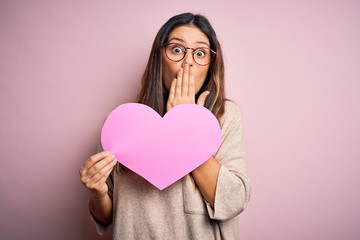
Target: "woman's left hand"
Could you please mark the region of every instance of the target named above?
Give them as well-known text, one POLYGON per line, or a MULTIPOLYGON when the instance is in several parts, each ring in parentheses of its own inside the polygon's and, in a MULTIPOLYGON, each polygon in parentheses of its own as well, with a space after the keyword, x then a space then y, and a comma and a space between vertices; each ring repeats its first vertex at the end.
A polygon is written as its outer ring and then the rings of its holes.
MULTIPOLYGON (((176 78, 174 78, 170 86, 169 95, 167 103, 167 111, 168 111, 177 105, 182 104, 195 104, 195 83, 194 76, 192 72, 192 67, 186 63, 179 71, 176 78)), ((197 104, 203 106, 206 98, 210 92, 206 91, 200 95, 198 99, 197 104)))

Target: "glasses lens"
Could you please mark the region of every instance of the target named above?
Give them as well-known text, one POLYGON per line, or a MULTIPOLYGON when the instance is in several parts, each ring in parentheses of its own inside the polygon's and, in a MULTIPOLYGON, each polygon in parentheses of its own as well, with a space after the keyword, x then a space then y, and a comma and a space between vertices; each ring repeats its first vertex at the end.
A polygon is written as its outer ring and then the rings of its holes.
POLYGON ((211 53, 210 49, 206 48, 199 48, 195 50, 193 54, 194 58, 195 61, 200 65, 207 65, 211 60, 211 53))
POLYGON ((186 51, 184 47, 178 44, 170 44, 166 46, 166 54, 169 59, 173 61, 178 61, 182 60, 186 53, 186 51))

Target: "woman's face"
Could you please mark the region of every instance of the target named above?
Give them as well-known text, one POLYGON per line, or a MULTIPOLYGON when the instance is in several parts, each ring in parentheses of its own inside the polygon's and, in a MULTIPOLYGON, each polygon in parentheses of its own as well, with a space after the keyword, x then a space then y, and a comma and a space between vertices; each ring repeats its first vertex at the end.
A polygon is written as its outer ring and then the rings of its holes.
MULTIPOLYGON (((169 91, 172 80, 176 77, 178 73, 180 68, 184 67, 185 64, 189 64, 191 66, 194 77, 195 83, 195 89, 196 93, 199 91, 205 80, 210 65, 203 66, 199 65, 194 61, 193 56, 193 51, 189 49, 182 61, 176 62, 172 61, 167 58, 163 48, 162 55, 163 64, 162 69, 163 79, 163 83, 167 91, 169 91)), ((196 48, 203 47, 210 48, 209 40, 205 34, 201 30, 195 26, 191 25, 186 25, 175 28, 171 31, 169 35, 169 43, 175 43, 183 45, 184 47, 196 49, 196 48)))

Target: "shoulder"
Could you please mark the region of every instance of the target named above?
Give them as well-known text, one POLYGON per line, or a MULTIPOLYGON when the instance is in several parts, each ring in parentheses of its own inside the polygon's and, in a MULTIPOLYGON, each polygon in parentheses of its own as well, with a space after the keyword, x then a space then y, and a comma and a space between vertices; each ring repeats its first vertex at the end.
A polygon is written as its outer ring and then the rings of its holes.
POLYGON ((220 122, 222 125, 227 122, 240 122, 242 118, 242 114, 239 107, 235 102, 228 100, 226 100, 224 106, 224 113, 220 120, 220 122))
POLYGON ((238 105, 234 102, 230 100, 226 100, 224 105, 225 107, 225 112, 236 113, 240 113, 240 109, 238 105))

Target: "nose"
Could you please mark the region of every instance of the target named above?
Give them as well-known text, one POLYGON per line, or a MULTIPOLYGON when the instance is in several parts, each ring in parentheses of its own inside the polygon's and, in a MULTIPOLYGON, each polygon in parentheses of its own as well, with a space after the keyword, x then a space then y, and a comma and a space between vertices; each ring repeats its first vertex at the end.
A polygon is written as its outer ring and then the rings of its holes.
POLYGON ((182 63, 182 67, 184 67, 185 64, 189 64, 187 65, 192 66, 194 61, 193 56, 193 50, 191 49, 187 49, 186 54, 185 52, 185 56, 182 63))

